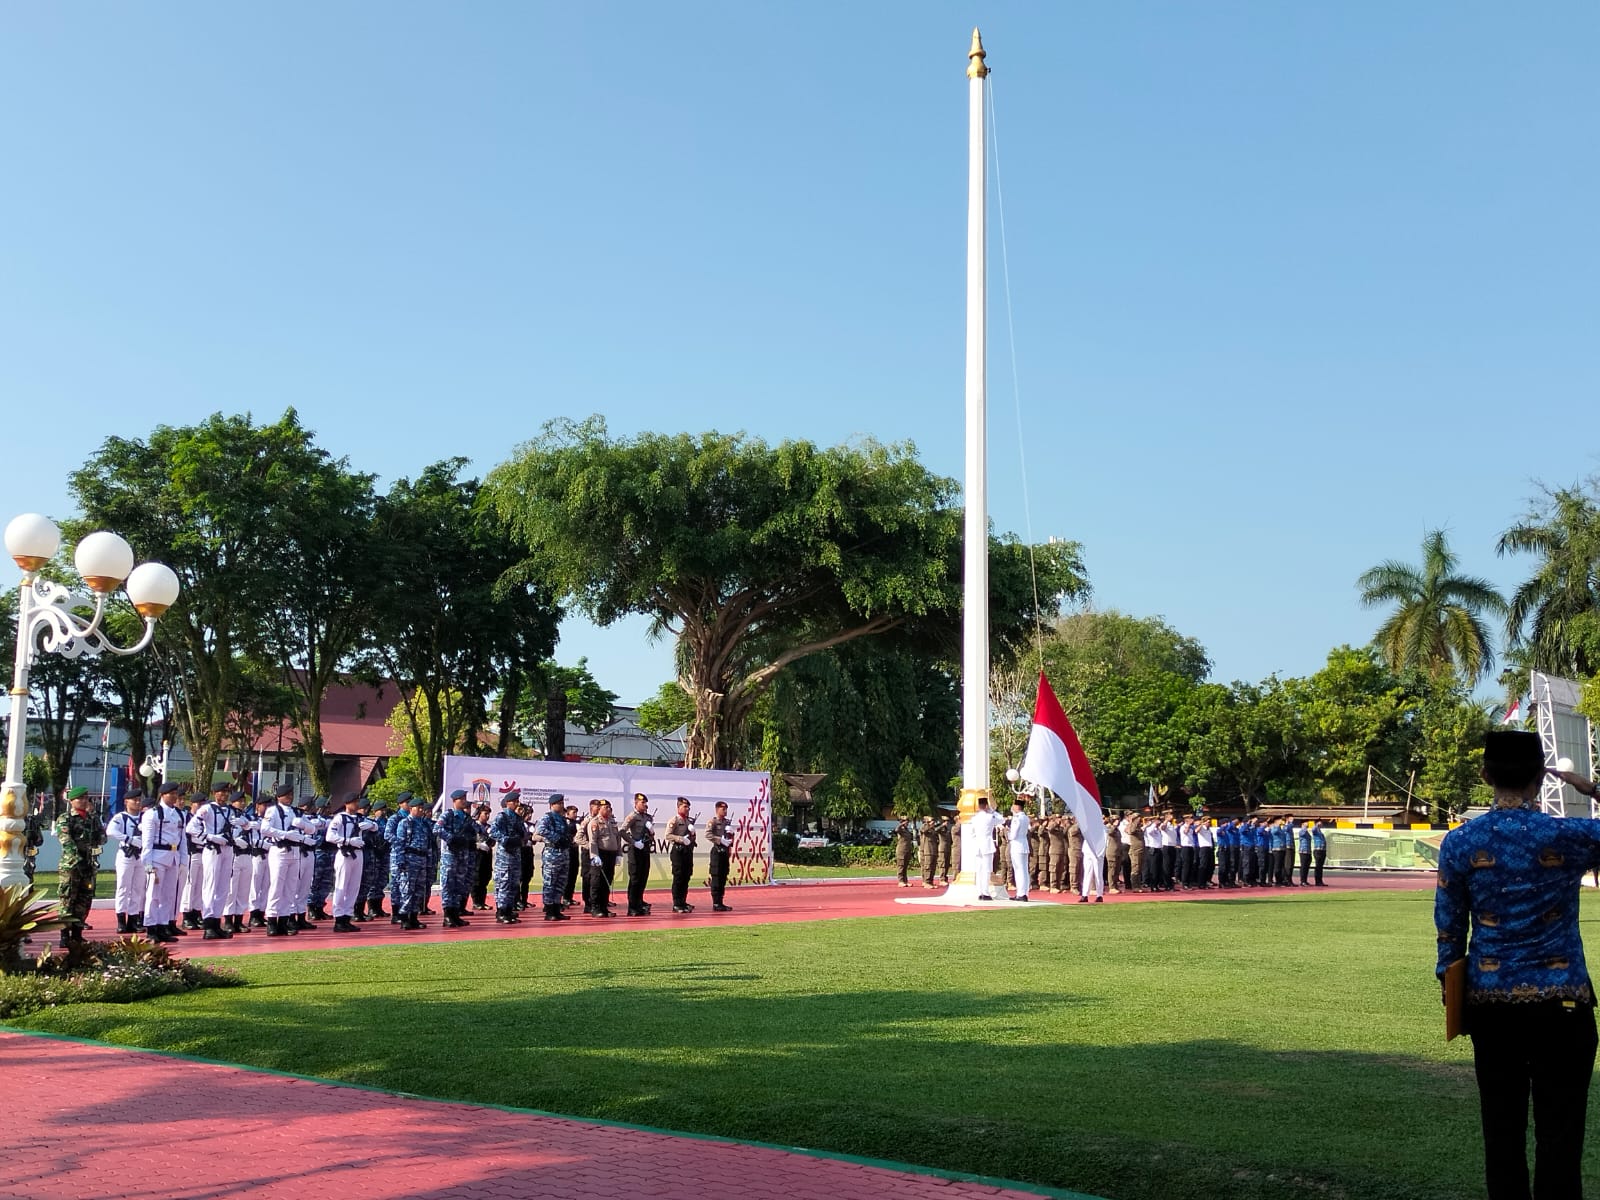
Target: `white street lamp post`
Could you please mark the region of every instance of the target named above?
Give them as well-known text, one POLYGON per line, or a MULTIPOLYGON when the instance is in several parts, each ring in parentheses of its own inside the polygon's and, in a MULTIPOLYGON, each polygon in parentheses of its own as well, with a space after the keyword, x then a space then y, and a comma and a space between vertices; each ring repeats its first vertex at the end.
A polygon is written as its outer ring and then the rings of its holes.
POLYGON ((126 541, 113 533, 97 532, 85 536, 75 550, 74 565, 91 594, 89 598, 40 577, 38 572, 56 555, 61 535, 54 523, 39 514, 23 514, 8 523, 4 535, 6 548, 23 573, 18 602, 17 633, 8 748, 3 788, 0 792, 0 889, 26 884, 24 849, 28 800, 22 773, 27 725, 29 667, 36 652, 57 653, 69 658, 95 657, 105 652, 126 656, 142 651, 151 643, 157 621, 176 599, 180 588, 176 573, 161 563, 134 564, 134 554, 126 541), (137 644, 124 648, 111 643, 102 625, 108 600, 126 582, 127 596, 146 624, 137 644), (83 614, 92 596, 93 616, 83 614))

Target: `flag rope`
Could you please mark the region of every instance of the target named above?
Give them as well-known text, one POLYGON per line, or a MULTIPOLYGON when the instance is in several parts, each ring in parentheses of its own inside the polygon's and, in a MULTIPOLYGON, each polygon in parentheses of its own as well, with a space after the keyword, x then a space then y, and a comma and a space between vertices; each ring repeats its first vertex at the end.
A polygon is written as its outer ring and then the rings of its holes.
POLYGON ((1014 402, 1018 436, 1019 470, 1024 510, 1024 518, 1034 610, 1035 640, 1040 672, 1044 672, 1042 613, 1038 585, 1025 450, 1026 442, 1023 423, 1009 266, 1000 160, 992 79, 990 74, 984 81, 987 97, 986 109, 989 127, 989 144, 993 156, 997 210, 1002 256, 1002 268, 1014 402))

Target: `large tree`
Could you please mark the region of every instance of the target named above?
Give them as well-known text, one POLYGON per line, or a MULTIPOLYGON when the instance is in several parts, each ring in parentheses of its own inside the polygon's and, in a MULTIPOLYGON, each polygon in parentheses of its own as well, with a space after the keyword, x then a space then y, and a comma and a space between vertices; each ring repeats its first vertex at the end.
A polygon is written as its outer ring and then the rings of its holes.
MULTIPOLYGON (((318 571, 322 542, 305 521, 306 513, 324 511, 320 497, 331 475, 348 475, 342 463, 332 463, 290 408, 274 423, 257 426, 248 415, 215 414, 193 427, 158 426, 147 439, 111 437, 69 481, 84 518, 77 524, 117 530, 132 544, 139 558, 166 562, 180 577, 180 595, 159 626, 158 640, 168 664, 185 738, 194 760, 197 783, 210 784, 241 689, 241 664, 249 651, 258 650, 272 614, 294 608, 291 618, 307 630, 345 617, 312 612, 321 597, 298 577, 318 571)), ((302 721, 315 717, 309 706, 296 714, 302 721)))
POLYGON ((1528 662, 1536 669, 1581 680, 1600 673, 1600 494, 1600 487, 1593 483, 1584 488, 1558 489, 1547 494, 1498 539, 1498 554, 1530 554, 1538 558, 1531 575, 1513 594, 1505 619, 1510 645, 1527 650, 1528 662))
POLYGON ((491 721, 485 699, 506 693, 509 679, 533 676, 554 649, 559 612, 548 591, 530 579, 506 585, 502 580, 522 556, 491 509, 479 502, 479 481, 459 478, 466 460, 455 458, 429 465, 415 480, 399 479, 377 506, 378 535, 386 557, 364 597, 375 628, 372 656, 377 667, 401 686, 400 710, 421 777, 431 789, 442 785, 444 756, 455 751, 479 752, 479 736, 491 721))
POLYGON ((1364 606, 1393 605, 1392 611, 1378 629, 1374 641, 1390 667, 1398 672, 1416 668, 1439 680, 1454 673, 1470 688, 1494 662, 1492 640, 1484 615, 1499 617, 1507 612, 1506 602, 1488 580, 1458 573, 1459 559, 1449 548, 1443 530, 1433 530, 1424 535, 1421 566, 1390 559, 1364 573, 1358 581, 1364 606))
MULTIPOLYGON (((783 669, 815 653, 900 627, 929 638, 952 635, 958 610, 960 521, 954 482, 926 471, 911 448, 872 442, 827 448, 805 441, 767 442, 740 434, 651 434, 613 439, 599 417, 580 422, 556 421, 490 474, 485 489, 529 552, 524 571, 547 580, 603 627, 629 613, 645 614, 679 641, 680 682, 696 704, 686 752, 691 765, 732 767, 746 751, 741 730, 753 707, 783 669)), ((1043 596, 1053 617, 1060 593, 1083 588, 1075 545, 1046 553, 1043 596)), ((993 556, 995 591, 1008 599, 1017 589, 1026 550, 1000 545, 993 556)), ((1032 606, 1002 625, 1001 638, 1019 635, 1032 606)))

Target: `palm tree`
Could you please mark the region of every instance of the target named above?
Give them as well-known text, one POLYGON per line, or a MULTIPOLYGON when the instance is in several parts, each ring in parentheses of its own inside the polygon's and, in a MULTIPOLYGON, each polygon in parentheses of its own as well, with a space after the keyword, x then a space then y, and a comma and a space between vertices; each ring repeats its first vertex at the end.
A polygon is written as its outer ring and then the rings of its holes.
POLYGON ((1533 668, 1582 680, 1600 671, 1600 508, 1594 497, 1576 489, 1560 489, 1550 494, 1547 505, 1532 510, 1502 535, 1497 545, 1498 554, 1531 553, 1542 557, 1531 577, 1516 589, 1505 617, 1509 646, 1526 648, 1533 668))
POLYGON ((1498 616, 1505 614, 1508 605, 1489 581, 1456 573, 1458 558, 1449 550, 1443 530, 1428 531, 1422 542, 1423 560, 1420 568, 1397 560, 1387 560, 1363 574, 1358 581, 1364 607, 1392 604, 1396 607, 1375 633, 1374 643, 1392 670, 1419 669, 1437 680, 1457 672, 1470 689, 1494 662, 1490 632, 1482 617, 1485 612, 1498 616))

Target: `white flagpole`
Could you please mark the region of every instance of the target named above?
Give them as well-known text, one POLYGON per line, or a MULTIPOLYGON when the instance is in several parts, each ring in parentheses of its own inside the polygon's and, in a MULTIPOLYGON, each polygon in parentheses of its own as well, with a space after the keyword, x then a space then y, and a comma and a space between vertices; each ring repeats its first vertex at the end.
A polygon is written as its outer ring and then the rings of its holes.
POLYGON ((966 318, 963 653, 963 765, 960 804, 962 855, 960 881, 971 881, 974 858, 969 821, 980 797, 989 795, 989 605, 986 470, 986 136, 985 83, 988 70, 979 32, 975 27, 968 56, 969 102, 969 163, 966 318))

